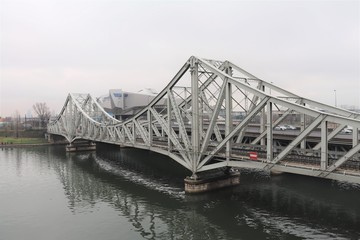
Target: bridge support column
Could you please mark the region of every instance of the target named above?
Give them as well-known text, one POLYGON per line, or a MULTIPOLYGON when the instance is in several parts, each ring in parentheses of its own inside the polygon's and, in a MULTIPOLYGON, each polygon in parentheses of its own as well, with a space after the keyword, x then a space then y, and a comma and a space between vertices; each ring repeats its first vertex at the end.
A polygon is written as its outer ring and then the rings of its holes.
POLYGON ((91 151, 96 150, 96 144, 92 142, 88 141, 81 141, 83 142, 71 143, 66 146, 66 152, 70 152, 85 151, 91 151))
POLYGON ((320 168, 321 170, 325 170, 328 166, 328 123, 327 121, 323 121, 321 124, 321 164, 320 168))
MULTIPOLYGON (((228 82, 226 83, 225 94, 225 108, 226 112, 225 121, 225 136, 229 135, 231 132, 233 128, 233 118, 232 114, 233 110, 233 106, 232 101, 233 101, 232 94, 232 84, 228 82)), ((226 157, 226 158, 227 163, 230 159, 232 147, 232 141, 227 141, 226 146, 226 153, 225 151, 226 157)), ((229 67, 229 63, 226 63, 226 66, 225 71, 228 75, 232 76, 232 69, 230 65, 229 67)))
POLYGON ((192 120, 191 131, 192 153, 192 160, 191 158, 192 166, 192 170, 194 177, 196 177, 196 173, 198 162, 199 151, 200 145, 200 128, 199 119, 200 121, 199 114, 199 98, 198 67, 198 63, 192 60, 191 65, 191 87, 192 101, 191 99, 192 107, 192 120))
POLYGON ((272 104, 273 103, 269 102, 267 104, 267 125, 266 123, 267 131, 267 159, 265 159, 269 162, 271 162, 273 159, 273 137, 272 120, 273 122, 272 115, 272 104))
MULTIPOLYGON (((168 88, 167 95, 168 95, 167 100, 167 113, 168 119, 167 124, 168 129, 172 129, 172 114, 171 109, 170 94, 171 94, 169 89, 168 88)), ((169 152, 172 151, 172 143, 169 136, 167 137, 168 139, 168 150, 169 152)))
POLYGON ((355 127, 354 129, 353 127, 353 137, 352 146, 355 147, 359 142, 359 128, 355 127))
POLYGON ((46 140, 50 143, 54 143, 55 142, 52 134, 48 133, 46 133, 45 136, 46 140))
MULTIPOLYGON (((260 122, 260 133, 264 132, 265 131, 266 117, 265 109, 264 107, 261 111, 260 122)), ((260 143, 260 145, 264 146, 265 144, 265 139, 263 138, 261 138, 260 143)), ((261 88, 264 93, 265 91, 265 87, 263 84, 261 88)))
POLYGON ((186 177, 188 178, 184 179, 185 185, 185 192, 188 193, 201 193, 211 191, 213 190, 231 186, 239 185, 240 183, 240 173, 238 172, 229 172, 229 173, 219 176, 200 179, 202 178, 194 179, 190 178, 192 177, 186 177))
MULTIPOLYGON (((300 114, 300 131, 303 132, 306 126, 306 115, 304 114, 300 114)), ((301 149, 306 149, 306 139, 304 138, 305 139, 301 141, 300 145, 301 149)), ((300 103, 304 106, 306 105, 304 103, 300 103)))
MULTIPOLYGON (((226 91, 225 104, 226 108, 225 129, 225 136, 229 135, 233 128, 232 113, 232 86, 230 83, 226 83, 226 88, 225 93, 226 91)), ((230 158, 231 154, 232 145, 232 141, 227 141, 226 144, 226 153, 225 151, 226 157, 226 161, 228 162, 230 158)), ((228 67, 227 72, 230 76, 231 73, 231 69, 230 70, 228 67)))
POLYGON ((153 135, 152 122, 152 118, 151 113, 148 109, 147 113, 148 127, 148 137, 149 141, 148 145, 149 147, 152 146, 153 140, 153 135))

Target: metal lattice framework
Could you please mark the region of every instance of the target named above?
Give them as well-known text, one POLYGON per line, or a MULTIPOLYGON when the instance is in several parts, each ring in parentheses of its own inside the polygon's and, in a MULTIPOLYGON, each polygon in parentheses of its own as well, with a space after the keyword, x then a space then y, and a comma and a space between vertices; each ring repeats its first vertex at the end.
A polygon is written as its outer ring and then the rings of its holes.
POLYGON ((77 139, 83 139, 151 150, 168 156, 192 172, 194 177, 199 172, 225 167, 244 167, 280 171, 360 183, 360 162, 359 155, 360 147, 358 131, 360 127, 359 114, 303 98, 256 77, 228 61, 219 61, 190 57, 162 92, 132 118, 122 122, 115 119, 106 113, 93 97, 88 94, 69 94, 58 118, 48 125, 48 133, 62 135, 71 143, 77 139), (285 143, 278 144, 276 126, 284 123, 289 116, 299 116, 299 133, 292 137, 285 143), (339 137, 346 126, 351 126, 353 130, 350 147, 334 150, 330 148, 331 142, 339 137), (317 134, 318 143, 311 146, 307 144, 307 138, 317 134), (255 126, 258 130, 251 137, 247 137, 247 132, 255 126), (257 160, 251 159, 248 154, 254 151, 258 154, 257 160))

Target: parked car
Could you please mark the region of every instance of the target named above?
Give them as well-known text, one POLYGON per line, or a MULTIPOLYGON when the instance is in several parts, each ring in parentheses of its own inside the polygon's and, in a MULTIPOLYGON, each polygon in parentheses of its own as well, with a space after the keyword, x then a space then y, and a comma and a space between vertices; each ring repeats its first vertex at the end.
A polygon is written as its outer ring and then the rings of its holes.
POLYGON ((292 130, 296 130, 296 127, 291 125, 283 125, 287 128, 285 129, 292 130))
POLYGON ((346 128, 342 129, 342 132, 345 133, 352 133, 353 131, 353 129, 349 127, 344 127, 346 128))
POLYGON ((288 129, 286 127, 282 125, 279 125, 275 127, 274 130, 281 130, 282 131, 288 129))

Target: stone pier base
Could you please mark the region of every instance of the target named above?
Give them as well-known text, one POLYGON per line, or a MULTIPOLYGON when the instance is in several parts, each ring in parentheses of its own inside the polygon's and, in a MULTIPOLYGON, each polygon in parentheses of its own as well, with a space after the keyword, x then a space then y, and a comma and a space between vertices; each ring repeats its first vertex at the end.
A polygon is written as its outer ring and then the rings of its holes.
POLYGON ((222 176, 211 178, 203 179, 199 179, 195 180, 188 177, 184 179, 185 185, 185 192, 188 193, 199 193, 206 192, 221 188, 238 185, 240 184, 240 173, 238 172, 232 172, 230 173, 222 176))
POLYGON ((280 175, 284 173, 285 172, 279 171, 278 171, 271 169, 270 172, 271 175, 280 175))
POLYGON ((96 144, 91 142, 83 142, 79 143, 73 143, 66 146, 66 152, 70 152, 85 151, 91 151, 96 150, 96 144))

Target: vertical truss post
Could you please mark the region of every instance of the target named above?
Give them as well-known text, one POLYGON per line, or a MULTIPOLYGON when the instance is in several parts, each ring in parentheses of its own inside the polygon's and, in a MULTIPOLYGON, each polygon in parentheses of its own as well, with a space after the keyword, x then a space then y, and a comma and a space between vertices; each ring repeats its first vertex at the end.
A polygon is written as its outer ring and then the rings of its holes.
POLYGON ((188 98, 187 93, 187 87, 184 87, 184 100, 185 98, 184 112, 183 111, 184 116, 183 116, 185 120, 186 116, 186 112, 188 109, 188 105, 187 96, 188 98))
MULTIPOLYGON (((227 82, 227 78, 224 80, 226 81, 225 98, 225 107, 226 111, 225 126, 225 136, 229 135, 232 130, 233 126, 232 115, 232 87, 231 83, 227 82)), ((226 144, 226 160, 229 161, 231 154, 232 144, 232 140, 230 139, 226 144)), ((230 66, 227 66, 227 68, 225 70, 227 74, 231 76, 231 73, 232 71, 230 66)))
MULTIPOLYGON (((263 108, 261 112, 260 123, 260 133, 264 132, 265 130, 265 123, 266 119, 265 108, 263 108)), ((265 145, 265 139, 263 138, 261 138, 260 143, 261 145, 265 145)), ((265 86, 263 85, 262 84, 261 89, 264 93, 265 91, 265 86)))
POLYGON ((266 160, 269 162, 271 162, 273 158, 273 128, 272 124, 273 120, 272 111, 272 102, 268 101, 267 104, 267 125, 266 123, 267 131, 267 156, 266 160))
POLYGON ((352 146, 355 147, 359 142, 359 128, 355 127, 353 129, 353 137, 352 146))
MULTIPOLYGON (((172 116, 171 115, 171 110, 170 93, 171 89, 167 89, 167 120, 169 121, 167 121, 169 132, 168 134, 170 135, 171 133, 172 126, 171 121, 172 116)), ((168 151, 171 152, 172 148, 172 144, 170 138, 170 136, 169 136, 167 137, 168 143, 168 151)))
POLYGON ((196 177, 195 174, 197 170, 197 161, 199 153, 200 143, 199 119, 199 97, 198 76, 198 61, 197 63, 195 59, 192 59, 191 64, 190 70, 191 72, 191 88, 192 102, 192 123, 191 127, 192 145, 192 160, 191 158, 193 177, 197 178, 196 177))
MULTIPOLYGON (((203 137, 203 128, 204 130, 203 126, 205 106, 204 101, 202 97, 201 96, 199 100, 200 106, 200 110, 201 114, 199 114, 199 143, 203 137)), ((204 92, 204 97, 206 97, 205 94, 204 92)))
POLYGON ((71 144, 74 134, 74 120, 73 118, 75 114, 74 115, 73 102, 74 100, 70 101, 69 102, 69 108, 68 112, 69 116, 67 118, 67 123, 66 121, 67 129, 67 134, 69 139, 68 139, 70 144, 71 144))
POLYGON ((328 166, 328 122, 325 120, 321 122, 321 167, 320 165, 321 170, 325 170, 328 166))
POLYGON ((136 131, 136 129, 134 121, 132 121, 131 124, 131 131, 133 136, 133 140, 134 142, 133 143, 135 144, 137 140, 136 131))
MULTIPOLYGON (((354 147, 359 144, 359 128, 355 127, 353 127, 353 134, 352 132, 353 136, 352 145, 354 147)), ((359 155, 359 153, 357 153, 357 158, 359 155)))
MULTIPOLYGON (((302 113, 300 113, 300 132, 303 132, 306 127, 306 124, 305 119, 306 115, 302 113)), ((306 141, 305 139, 301 141, 300 146, 301 149, 306 149, 306 141)), ((305 103, 301 102, 301 105, 305 106, 305 103)))
POLYGON ((150 110, 148 108, 147 113, 148 127, 148 131, 149 147, 152 146, 153 141, 153 137, 152 122, 152 118, 150 110))

